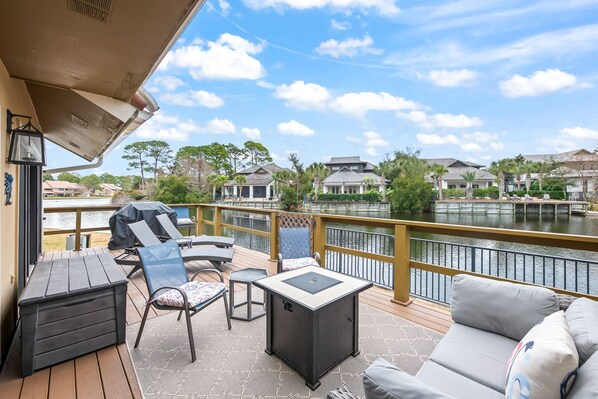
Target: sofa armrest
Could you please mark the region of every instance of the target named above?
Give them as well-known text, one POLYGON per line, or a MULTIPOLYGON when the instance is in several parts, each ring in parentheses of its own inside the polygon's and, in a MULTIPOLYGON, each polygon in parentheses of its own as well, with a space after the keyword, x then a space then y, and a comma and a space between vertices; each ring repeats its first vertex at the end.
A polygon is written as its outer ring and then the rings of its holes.
POLYGON ((383 359, 377 358, 365 371, 363 377, 363 385, 366 399, 455 399, 451 396, 443 393, 401 370, 383 359))
POLYGON ((501 335, 519 341, 535 325, 541 321, 547 316, 559 310, 559 303, 556 293, 546 288, 493 280, 475 276, 461 274, 454 277, 452 285, 451 314, 454 321, 460 324, 501 335))

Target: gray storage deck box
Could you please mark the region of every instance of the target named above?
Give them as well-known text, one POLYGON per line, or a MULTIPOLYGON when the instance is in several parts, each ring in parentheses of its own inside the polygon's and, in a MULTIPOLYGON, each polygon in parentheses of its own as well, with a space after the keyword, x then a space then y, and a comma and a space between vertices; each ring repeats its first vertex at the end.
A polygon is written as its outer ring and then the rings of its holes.
POLYGON ((126 292, 128 281, 110 254, 104 254, 40 262, 35 268, 19 300, 21 323, 22 373, 23 377, 31 374, 36 370, 88 353, 113 344, 125 343, 126 292))

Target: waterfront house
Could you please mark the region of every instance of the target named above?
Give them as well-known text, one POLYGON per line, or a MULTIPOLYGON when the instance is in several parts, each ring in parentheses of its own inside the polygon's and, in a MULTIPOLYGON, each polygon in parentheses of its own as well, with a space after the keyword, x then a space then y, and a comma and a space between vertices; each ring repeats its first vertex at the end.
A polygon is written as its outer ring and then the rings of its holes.
POLYGON ((369 189, 375 189, 381 192, 385 189, 386 184, 381 177, 373 172, 375 165, 367 161, 361 160, 359 156, 351 156, 347 157, 331 157, 330 161, 325 163, 330 172, 329 176, 322 183, 324 193, 341 194, 362 194, 369 189))
POLYGON ((268 199, 272 200, 277 198, 277 194, 276 187, 273 176, 274 172, 282 170, 290 170, 271 163, 272 164, 255 165, 238 172, 237 175, 241 175, 246 177, 246 182, 242 184, 241 192, 239 192, 239 185, 234 179, 227 182, 224 186, 224 192, 226 197, 239 198, 251 200, 259 199, 261 200, 268 199))
MULTIPOLYGON (((473 188, 488 188, 494 184, 496 176, 481 168, 485 166, 471 162, 458 160, 453 158, 434 158, 430 159, 423 159, 429 165, 439 164, 445 167, 449 172, 442 176, 442 189, 453 189, 455 188, 466 189, 467 185, 461 174, 468 172, 476 172, 476 179, 473 184, 473 188)), ((432 173, 429 173, 426 177, 426 181, 433 183, 432 173)))
POLYGON ((50 196, 59 197, 90 196, 90 190, 85 186, 81 184, 64 181, 44 181, 42 189, 43 190, 42 195, 45 197, 52 197, 50 196))
MULTIPOLYGON (((598 184, 598 154, 585 149, 578 149, 566 152, 551 154, 522 155, 525 160, 535 162, 556 163, 560 165, 558 176, 566 179, 568 183, 566 191, 575 199, 580 199, 597 196, 598 184)), ((532 181, 536 181, 539 178, 537 172, 530 175, 532 181)), ((525 182, 525 175, 520 179, 525 182)))
POLYGON ((100 189, 96 193, 97 195, 106 196, 112 196, 116 193, 122 191, 122 188, 116 185, 107 183, 104 183, 100 185, 100 189))

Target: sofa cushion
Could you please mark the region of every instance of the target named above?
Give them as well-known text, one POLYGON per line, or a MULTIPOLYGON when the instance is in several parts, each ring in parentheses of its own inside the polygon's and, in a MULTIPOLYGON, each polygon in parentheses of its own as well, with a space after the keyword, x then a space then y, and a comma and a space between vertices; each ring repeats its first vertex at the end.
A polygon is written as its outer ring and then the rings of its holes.
POLYGON ((574 381, 578 366, 579 359, 573 339, 570 334, 566 319, 563 311, 559 311, 549 316, 529 331, 516 347, 511 357, 506 379, 507 383, 505 394, 507 399, 531 398, 554 399, 560 399, 565 398, 574 381))
POLYGON ((464 275, 458 275, 453 278, 452 288, 451 311, 453 320, 458 323, 502 335, 519 341, 531 328, 545 317, 559 310, 559 303, 556 294, 551 290, 544 288, 491 280, 486 278, 464 275))
POLYGON ((318 267, 320 266, 316 260, 312 257, 304 257, 304 258, 282 259, 282 271, 290 271, 309 266, 314 266, 318 267))
POLYGON ((501 393, 505 393, 505 375, 510 355, 519 342, 506 337, 455 323, 436 347, 430 356, 431 360, 453 371, 501 393))
POLYGON ((364 372, 363 377, 363 385, 366 399, 456 399, 433 388, 381 358, 377 358, 364 372))
POLYGON ((565 313, 569 327, 579 354, 581 365, 595 353, 598 349, 598 302, 585 298, 579 298, 571 304, 565 313))
POLYGON ((566 399, 594 399, 598 398, 598 351, 588 359, 579 370, 572 389, 566 399))
POLYGON ((478 383, 462 375, 440 365, 433 361, 427 361, 417 375, 417 378, 428 385, 446 394, 459 399, 504 399, 504 393, 496 391, 484 385, 478 383))

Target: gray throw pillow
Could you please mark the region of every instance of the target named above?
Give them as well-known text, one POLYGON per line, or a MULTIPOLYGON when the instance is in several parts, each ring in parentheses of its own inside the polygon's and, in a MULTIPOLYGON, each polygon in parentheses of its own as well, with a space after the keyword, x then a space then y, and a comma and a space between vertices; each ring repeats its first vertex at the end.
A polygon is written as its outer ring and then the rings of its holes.
POLYGON ((579 298, 571 304, 565 313, 571 334, 573 338, 578 351, 581 365, 595 353, 598 349, 598 302, 585 298, 579 298))

